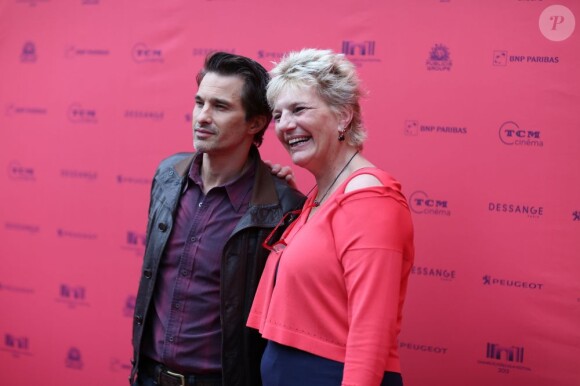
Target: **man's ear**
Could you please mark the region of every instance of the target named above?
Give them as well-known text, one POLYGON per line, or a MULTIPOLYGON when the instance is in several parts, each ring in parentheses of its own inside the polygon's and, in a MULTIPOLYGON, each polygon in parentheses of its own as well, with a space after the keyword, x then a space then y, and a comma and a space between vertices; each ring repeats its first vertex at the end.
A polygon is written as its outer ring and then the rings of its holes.
POLYGON ((251 119, 250 124, 249 133, 253 135, 257 133, 263 129, 267 122, 267 120, 265 116, 256 116, 251 119))

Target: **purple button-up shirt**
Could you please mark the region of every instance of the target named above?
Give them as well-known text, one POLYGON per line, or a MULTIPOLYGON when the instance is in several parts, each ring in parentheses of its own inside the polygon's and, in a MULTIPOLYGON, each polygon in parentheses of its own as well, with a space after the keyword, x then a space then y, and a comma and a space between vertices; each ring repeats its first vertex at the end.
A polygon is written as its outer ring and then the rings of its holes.
POLYGON ((249 205, 255 172, 255 159, 246 172, 222 186, 213 188, 205 196, 202 189, 201 171, 202 155, 198 154, 194 160, 175 217, 173 228, 159 266, 158 276, 148 321, 149 327, 145 334, 143 352, 147 357, 162 363, 174 371, 198 374, 221 372, 220 276, 222 251, 226 242, 249 205))

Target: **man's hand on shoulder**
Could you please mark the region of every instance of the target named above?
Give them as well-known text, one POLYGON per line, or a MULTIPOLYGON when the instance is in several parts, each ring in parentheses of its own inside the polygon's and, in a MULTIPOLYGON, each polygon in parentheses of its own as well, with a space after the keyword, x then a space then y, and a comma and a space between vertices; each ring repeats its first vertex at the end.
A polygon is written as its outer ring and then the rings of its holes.
POLYGON ((292 169, 288 166, 283 166, 279 164, 275 164, 268 160, 264 160, 265 164, 270 167, 271 173, 281 179, 286 180, 289 185, 295 189, 297 189, 296 183, 292 169))

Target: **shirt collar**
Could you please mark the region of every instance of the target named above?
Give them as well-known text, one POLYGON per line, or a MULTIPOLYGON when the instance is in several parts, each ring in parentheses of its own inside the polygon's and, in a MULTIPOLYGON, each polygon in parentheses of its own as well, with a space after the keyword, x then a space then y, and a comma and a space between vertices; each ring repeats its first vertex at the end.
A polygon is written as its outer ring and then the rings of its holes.
MULTIPOLYGON (((224 188, 232 205, 237 213, 242 209, 243 205, 248 203, 250 199, 251 188, 253 187, 254 178, 256 171, 256 167, 257 159, 250 154, 248 162, 250 164, 245 169, 242 174, 231 180, 225 184, 218 187, 219 188, 224 188)), ((188 182, 193 182, 201 189, 203 182, 201 176, 201 167, 203 159, 203 153, 199 152, 195 154, 195 155, 188 174, 188 182)))

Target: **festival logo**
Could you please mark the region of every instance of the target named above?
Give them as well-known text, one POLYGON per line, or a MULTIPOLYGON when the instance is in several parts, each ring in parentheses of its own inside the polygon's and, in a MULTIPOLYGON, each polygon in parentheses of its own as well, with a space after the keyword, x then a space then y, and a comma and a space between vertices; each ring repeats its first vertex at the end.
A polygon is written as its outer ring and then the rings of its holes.
POLYGON ((31 41, 26 41, 28 42, 25 42, 21 51, 20 57, 20 61, 23 63, 32 63, 36 62, 37 58, 36 49, 35 43, 31 41))
POLYGON ((525 216, 535 219, 539 219, 544 214, 544 210, 543 206, 535 205, 513 203, 489 202, 488 207, 488 212, 503 213, 508 215, 525 216))
POLYGON ((438 354, 443 355, 447 354, 448 348, 439 346, 435 346, 427 344, 405 342, 399 341, 399 347, 403 350, 408 350, 422 352, 430 354, 438 354))
POLYGON ((140 110, 126 110, 124 113, 124 118, 129 119, 136 119, 156 121, 156 122, 164 120, 164 111, 140 110))
POLYGON ((504 345, 488 342, 486 345, 485 356, 486 360, 478 360, 477 363, 481 365, 491 366, 496 367, 499 373, 508 374, 513 370, 528 371, 532 369, 524 364, 524 347, 512 345, 504 345))
POLYGON ((8 175, 11 179, 19 181, 35 181, 35 170, 33 167, 21 165, 19 161, 14 160, 9 163, 8 168, 8 175))
POLYGON ((539 28, 544 37, 551 41, 559 42, 568 39, 573 33, 575 29, 575 17, 570 9, 562 5, 552 5, 543 10, 539 18, 539 28))
POLYGON ((426 62, 427 70, 432 71, 450 71, 452 66, 452 62, 450 56, 450 52, 446 45, 440 44, 435 44, 429 53, 429 56, 426 62))
POLYGON ((572 221, 580 221, 580 210, 576 210, 572 212, 572 221))
POLYGON ((84 108, 80 103, 72 103, 69 107, 67 111, 67 116, 69 121, 73 123, 97 123, 97 113, 95 109, 88 108, 84 108))
POLYGON ((504 287, 512 289, 537 290, 543 290, 544 284, 542 283, 531 282, 519 280, 501 278, 493 277, 490 275, 484 275, 482 278, 483 282, 483 286, 497 286, 504 287))
POLYGON ((456 271, 451 269, 436 268, 424 266, 418 266, 414 265, 411 270, 411 274, 417 276, 424 277, 437 278, 443 281, 451 281, 455 280, 456 276, 456 271))
POLYGON ((68 350, 67 355, 65 361, 65 366, 68 368, 78 370, 82 370, 83 366, 83 364, 81 352, 78 348, 74 347, 72 347, 68 350))
POLYGON ((513 146, 541 147, 545 146, 544 145, 540 130, 532 130, 521 128, 515 121, 506 121, 499 127, 499 138, 502 143, 506 145, 513 146))
POLYGON ((120 248, 134 252, 138 256, 142 256, 144 252, 146 238, 145 234, 132 231, 126 231, 125 244, 120 248))
POLYGON ((60 284, 58 298, 55 300, 60 303, 63 303, 69 306, 69 308, 75 308, 81 306, 89 306, 89 304, 86 300, 86 291, 85 287, 81 286, 73 286, 66 284, 60 284))
POLYGON ((147 45, 143 43, 138 43, 133 46, 131 51, 132 57, 135 62, 140 64, 147 63, 163 63, 164 59, 162 50, 157 48, 151 48, 147 45))
POLYGON ((0 350, 11 353, 13 357, 28 356, 32 356, 32 352, 30 350, 30 344, 28 336, 18 336, 8 333, 4 334, 3 344, 0 348, 0 350))
POLYGON ((409 202, 411 210, 415 213, 429 215, 450 216, 451 214, 449 207, 448 201, 438 198, 431 198, 426 192, 422 191, 415 191, 410 195, 409 202))
POLYGON ((417 136, 421 133, 430 134, 428 133, 447 135, 452 135, 456 134, 461 135, 467 134, 467 127, 448 125, 426 124, 421 124, 416 120, 406 120, 404 124, 404 131, 405 135, 412 136, 417 136))
POLYGON ((134 295, 128 295, 126 299, 123 310, 123 316, 128 317, 133 317, 136 303, 136 296, 134 295))
POLYGON ((376 43, 374 40, 356 41, 347 40, 342 42, 342 47, 341 52, 352 62, 359 67, 367 63, 380 63, 381 59, 375 56, 375 49, 376 43))

